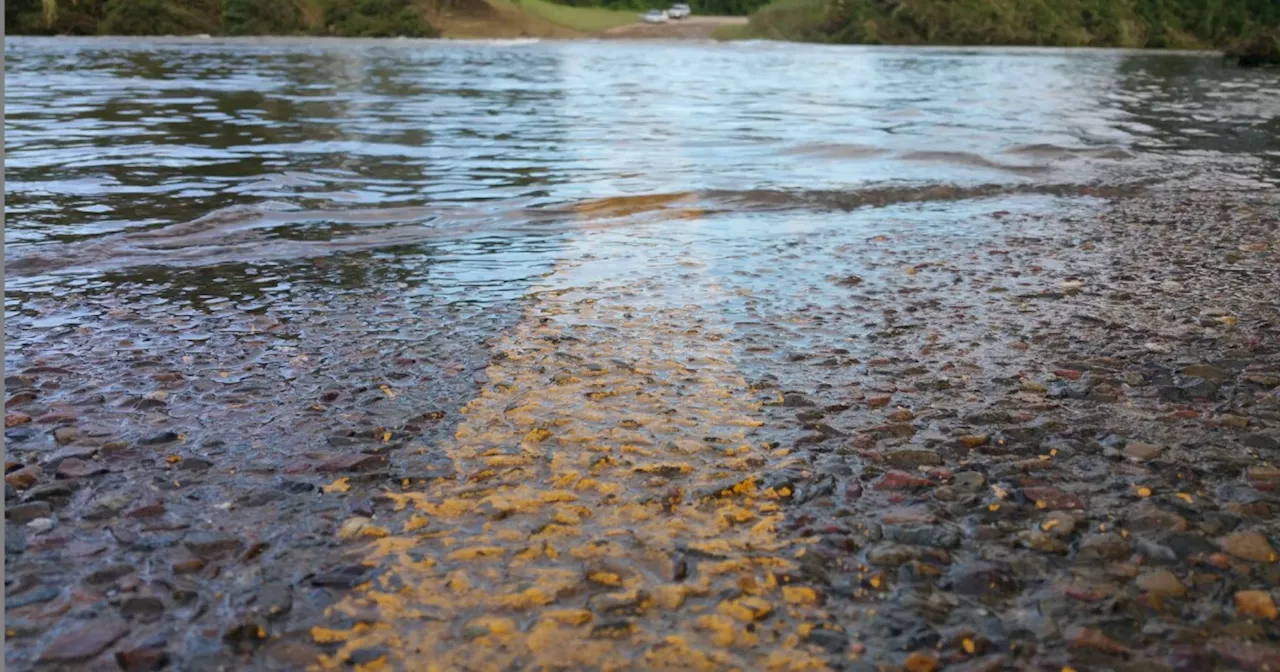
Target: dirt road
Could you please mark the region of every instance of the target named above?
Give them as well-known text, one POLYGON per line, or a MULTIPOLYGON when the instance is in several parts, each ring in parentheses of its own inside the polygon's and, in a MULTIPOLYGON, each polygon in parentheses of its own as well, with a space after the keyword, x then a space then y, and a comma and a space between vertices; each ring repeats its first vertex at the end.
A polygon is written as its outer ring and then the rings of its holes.
POLYGON ((695 16, 684 19, 660 24, 637 23, 618 27, 605 31, 604 36, 618 38, 651 39, 710 39, 717 28, 724 26, 746 25, 748 17, 734 16, 695 16))

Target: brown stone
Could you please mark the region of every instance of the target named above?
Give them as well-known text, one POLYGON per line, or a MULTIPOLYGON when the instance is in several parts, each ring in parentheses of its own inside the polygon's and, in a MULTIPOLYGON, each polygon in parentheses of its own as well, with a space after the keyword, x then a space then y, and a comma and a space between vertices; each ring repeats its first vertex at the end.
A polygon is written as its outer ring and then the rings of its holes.
POLYGON ((41 468, 35 465, 30 465, 9 473, 5 477, 5 482, 10 485, 19 490, 23 490, 29 488, 34 485, 42 474, 41 468))
POLYGON ((1174 573, 1163 568, 1145 573, 1138 577, 1136 583, 1145 592, 1156 597, 1180 597, 1186 593, 1186 588, 1174 573))
POLYGON ((1160 456, 1163 449, 1159 446, 1153 444, 1138 442, 1133 442, 1126 445, 1122 452, 1124 456, 1130 460, 1140 462, 1150 461, 1160 456))
POLYGON ((1270 563, 1277 561, 1277 555, 1265 536, 1256 531, 1238 531, 1219 539, 1219 544, 1223 551, 1233 556, 1250 561, 1270 563))
POLYGON ((5 427, 10 428, 31 422, 32 420, 31 416, 24 413, 17 412, 5 414, 5 427))
POLYGON ((1053 510, 1085 509, 1084 503, 1080 498, 1053 487, 1048 486, 1024 487, 1023 492, 1025 497, 1035 503, 1036 507, 1053 510))
POLYGON ((1077 626, 1067 632, 1067 637, 1072 648, 1095 650, 1108 654, 1125 655, 1130 651, 1126 646, 1112 639, 1096 628, 1082 627, 1077 626))
POLYGON ((867 400, 868 407, 872 409, 877 409, 887 407, 892 399, 892 395, 884 395, 882 396, 869 397, 867 400))
POLYGON ((108 469, 100 463, 73 458, 69 458, 61 461, 57 469, 56 474, 58 478, 82 478, 106 473, 108 469))
POLYGON ((50 641, 39 656, 39 661, 46 663, 72 663, 93 658, 129 632, 129 626, 123 621, 115 618, 105 617, 77 625, 50 641))
POLYGON ((904 663, 904 667, 907 672, 936 672, 940 667, 938 660, 932 656, 921 652, 914 652, 908 655, 904 663))
POLYGON ((201 559, 195 558, 175 562, 172 567, 175 574, 188 574, 197 572, 205 567, 205 562, 201 559))
POLYGON ((1237 592, 1234 597, 1234 601, 1237 611, 1243 615, 1270 620, 1275 620, 1278 614, 1276 605, 1268 592, 1260 590, 1247 590, 1237 592))
POLYGON ((899 471, 890 471, 883 476, 875 485, 875 490, 906 490, 932 487, 934 484, 929 479, 923 478, 899 471))
POLYGON ((320 472, 334 472, 357 471, 375 466, 382 465, 387 462, 386 456, 357 453, 349 455, 338 456, 325 461, 315 469, 320 472))
POLYGON ((161 648, 148 647, 116 652, 115 659, 119 668, 125 672, 150 672, 162 669, 168 664, 169 660, 167 652, 161 648))

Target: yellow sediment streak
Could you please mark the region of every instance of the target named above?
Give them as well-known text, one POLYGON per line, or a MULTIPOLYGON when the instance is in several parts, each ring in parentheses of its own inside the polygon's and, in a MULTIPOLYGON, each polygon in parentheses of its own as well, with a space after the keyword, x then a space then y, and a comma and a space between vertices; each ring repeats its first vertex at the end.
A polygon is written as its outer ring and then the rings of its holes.
POLYGON ((397 507, 414 511, 391 535, 368 541, 365 562, 384 571, 331 608, 330 615, 350 629, 316 630, 315 640, 339 647, 319 661, 318 668, 342 667, 354 651, 378 646, 387 652, 367 669, 452 670, 618 670, 825 669, 819 651, 803 640, 814 624, 825 620, 819 592, 803 585, 796 565, 804 547, 784 540, 775 532, 788 491, 767 489, 767 475, 790 459, 754 438, 759 408, 746 381, 732 368, 729 348, 693 308, 628 306, 573 291, 545 291, 532 301, 518 325, 500 341, 485 389, 463 409, 464 418, 447 450, 458 478, 422 491, 389 492, 397 507))

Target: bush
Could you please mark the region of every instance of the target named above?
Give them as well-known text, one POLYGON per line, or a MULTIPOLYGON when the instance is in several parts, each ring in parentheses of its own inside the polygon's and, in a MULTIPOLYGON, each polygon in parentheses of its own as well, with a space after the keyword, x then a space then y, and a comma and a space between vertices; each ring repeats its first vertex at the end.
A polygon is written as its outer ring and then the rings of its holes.
POLYGON ((219 12, 218 0, 196 0, 180 3, 170 3, 163 0, 107 0, 104 6, 104 17, 99 27, 98 33, 112 35, 175 35, 219 32, 217 19, 219 12))
POLYGON ((221 24, 223 33, 229 35, 272 35, 293 34, 301 32, 306 27, 301 9, 295 0, 223 0, 221 10, 221 24))
POLYGON ((409 0, 326 0, 323 9, 323 23, 328 34, 350 37, 435 37, 438 33, 422 16, 409 0))

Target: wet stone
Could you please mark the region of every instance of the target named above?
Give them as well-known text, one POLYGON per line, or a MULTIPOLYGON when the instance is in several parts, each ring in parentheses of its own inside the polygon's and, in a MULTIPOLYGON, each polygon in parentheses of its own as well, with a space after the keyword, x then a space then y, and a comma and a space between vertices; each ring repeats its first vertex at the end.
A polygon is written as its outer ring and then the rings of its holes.
POLYGON ((164 603, 158 598, 153 596, 135 596, 126 599, 120 606, 121 613, 128 617, 143 620, 154 620, 164 613, 165 609, 164 603))
POLYGON ((1234 602, 1237 612, 1242 615, 1254 618, 1269 620, 1275 620, 1278 616, 1276 605, 1268 591, 1256 590, 1238 591, 1234 596, 1234 602))
POLYGON ((69 458, 61 461, 56 470, 56 476, 59 478, 82 478, 100 475, 105 473, 109 470, 102 463, 94 461, 87 461, 75 458, 69 458))
POLYGON ((107 566, 94 571, 84 578, 84 582, 90 585, 100 585, 113 583, 118 579, 133 573, 135 569, 134 565, 121 563, 107 566))
POLYGON ((359 565, 348 565, 317 573, 311 580, 312 584, 319 587, 351 588, 365 580, 368 569, 359 565))
POLYGON ((1121 655, 1128 654, 1129 648, 1108 636, 1099 629, 1090 627, 1076 627, 1071 629, 1066 633, 1069 643, 1072 648, 1098 651, 1106 654, 1121 655))
POLYGON ((1034 503, 1036 507, 1051 510, 1081 510, 1085 508, 1082 500, 1074 495, 1050 486, 1036 486, 1023 488, 1023 494, 1026 498, 1034 503))
POLYGON ((981 596, 992 596, 1012 593, 1018 589, 1018 582, 1008 570, 993 564, 984 562, 976 562, 957 566, 950 572, 951 589, 960 595, 981 596))
POLYGON ((183 542, 187 549, 195 554, 205 556, 215 555, 220 553, 238 550, 242 546, 239 538, 221 533, 211 532, 198 532, 187 536, 183 542))
POLYGON ((954 548, 960 545, 964 535, 961 530, 955 526, 942 524, 934 525, 886 525, 883 530, 884 537, 888 540, 907 545, 924 546, 935 548, 954 548))
POLYGON ((183 458, 177 465, 177 469, 183 471, 203 471, 208 469, 214 465, 211 461, 201 458, 183 458))
POLYGON ((884 454, 883 458, 886 463, 897 469, 911 470, 921 466, 934 466, 942 464, 942 459, 936 452, 922 449, 903 449, 884 454))
POLYGON ((139 440, 138 443, 143 446, 155 446, 169 444, 180 440, 180 435, 173 431, 165 431, 150 435, 139 440))
POLYGON ((1090 534, 1081 540, 1076 555, 1076 560, 1080 562, 1099 562, 1120 560, 1126 558, 1130 551, 1130 545, 1127 539, 1117 533, 1090 534))
POLYGON ((1146 593, 1159 597, 1178 597, 1186 594, 1186 588, 1173 572, 1161 569, 1144 573, 1138 577, 1135 583, 1146 593))
POLYGON ((1256 450, 1272 452, 1280 451, 1280 440, 1266 434, 1256 433, 1247 436, 1241 439, 1241 443, 1245 446, 1256 450))
POLYGON ((7 525, 5 526, 4 549, 7 556, 15 556, 24 552, 27 545, 26 534, 21 525, 7 525))
POLYGON ((59 444, 67 444, 75 441, 82 435, 78 428, 70 426, 60 427, 54 430, 53 434, 55 441, 59 444))
POLYGON ((1195 378, 1199 378, 1216 381, 1224 381, 1234 377, 1234 373, 1229 370, 1205 364, 1198 364, 1184 368, 1181 372, 1182 375, 1195 378))
POLYGON ((64 483, 46 483, 34 487, 28 490, 23 499, 28 502, 46 501, 48 502, 57 503, 70 498, 74 493, 76 489, 72 484, 64 483))
POLYGON ((1256 531, 1238 531, 1230 534, 1220 539, 1219 544, 1223 551, 1233 556, 1254 562, 1272 563, 1276 561, 1277 557, 1276 553, 1265 536, 1256 531))
POLYGON ((973 492, 982 489, 985 484, 985 478, 981 473, 970 471, 956 473, 953 478, 952 486, 962 490, 973 492))
POLYGON ((169 664, 169 655, 163 648, 155 647, 142 647, 121 651, 117 651, 114 657, 119 668, 125 672, 150 672, 163 669, 169 664))
POLYGON ((44 585, 5 599, 5 608, 8 610, 16 609, 33 604, 38 604, 48 602, 60 596, 62 591, 57 587, 49 585, 44 585))
POLYGON ((49 642, 39 656, 39 661, 46 663, 74 663, 95 657, 128 633, 130 629, 126 622, 114 618, 104 617, 87 622, 74 624, 66 631, 49 642))
POLYGON ((906 545, 894 544, 880 544, 868 550, 867 555, 867 560, 870 564, 880 566, 895 567, 920 558, 921 554, 919 550, 906 545))
POLYGON ((20 524, 24 524, 38 518, 44 518, 52 515, 52 507, 48 502, 42 501, 37 501, 18 505, 5 507, 5 519, 20 524))
POLYGON ((1144 462, 1155 459, 1161 455, 1162 448, 1153 444, 1137 442, 1130 442, 1122 451, 1123 456, 1133 461, 1144 462))

